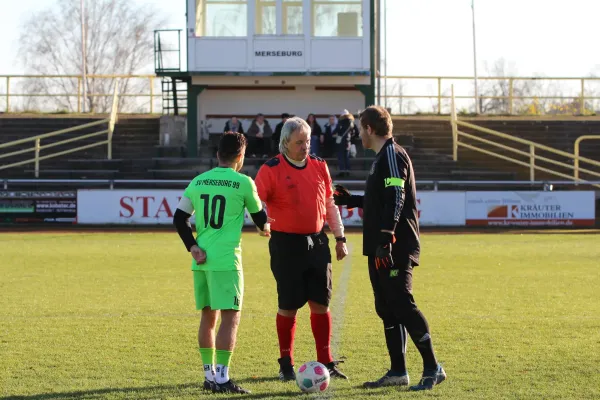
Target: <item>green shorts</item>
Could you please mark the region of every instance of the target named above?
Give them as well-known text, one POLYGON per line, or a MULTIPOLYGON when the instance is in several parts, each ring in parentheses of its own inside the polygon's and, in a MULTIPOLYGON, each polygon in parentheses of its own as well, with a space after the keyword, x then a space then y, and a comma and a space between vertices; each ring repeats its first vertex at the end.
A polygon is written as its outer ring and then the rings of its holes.
POLYGON ((231 270, 227 271, 193 271, 194 287, 196 305, 196 309, 200 310, 208 306, 213 310, 241 310, 244 286, 243 271, 239 270, 231 270))

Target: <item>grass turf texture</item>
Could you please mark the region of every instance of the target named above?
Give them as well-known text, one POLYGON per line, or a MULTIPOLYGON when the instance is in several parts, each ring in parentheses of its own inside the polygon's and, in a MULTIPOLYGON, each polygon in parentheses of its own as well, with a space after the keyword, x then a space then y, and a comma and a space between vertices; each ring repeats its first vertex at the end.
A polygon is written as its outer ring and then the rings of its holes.
MULTIPOLYGON (((422 265, 415 270, 414 294, 431 325, 435 348, 450 378, 430 393, 410 393, 396 387, 367 392, 359 387, 363 381, 378 378, 389 368, 382 326, 375 313, 365 260, 360 254, 361 235, 350 234, 349 243, 353 253, 348 261, 334 262, 334 357, 346 357, 341 369, 351 377, 349 382, 334 381, 325 396, 330 398, 359 399, 440 397, 446 399, 498 399, 502 398, 587 399, 600 398, 600 284, 598 235, 548 234, 423 235, 422 265)), ((203 373, 196 342, 198 315, 194 308, 189 258, 175 233, 47 233, 39 234, 0 234, 0 397, 35 399, 208 398, 216 396, 201 391, 203 373)), ((237 347, 232 360, 232 378, 254 392, 244 398, 288 398, 301 394, 294 383, 282 383, 276 380, 278 351, 275 327, 276 291, 269 267, 267 241, 255 234, 244 234, 245 299, 237 347)), ((316 358, 307 310, 299 312, 295 355, 297 365, 316 358)), ((421 361, 413 344, 409 342, 408 363, 412 384, 420 379, 421 361)))

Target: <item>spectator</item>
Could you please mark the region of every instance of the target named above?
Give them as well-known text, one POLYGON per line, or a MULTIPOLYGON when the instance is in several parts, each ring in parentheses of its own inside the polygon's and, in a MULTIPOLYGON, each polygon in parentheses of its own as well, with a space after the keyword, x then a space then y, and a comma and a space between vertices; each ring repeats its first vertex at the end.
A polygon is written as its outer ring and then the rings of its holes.
POLYGON ((257 153, 265 157, 270 153, 270 140, 273 135, 273 131, 268 121, 265 119, 263 114, 259 113, 253 121, 247 133, 250 147, 251 157, 255 157, 257 153))
POLYGON ((350 138, 351 145, 350 156, 352 157, 356 157, 357 155, 357 149, 358 145, 362 145, 360 137, 360 133, 357 125, 355 122, 354 127, 355 128, 351 131, 350 138))
POLYGON ((224 130, 224 133, 230 131, 239 133, 244 134, 244 131, 242 126, 241 121, 239 121, 237 117, 233 116, 230 120, 226 122, 224 130))
POLYGON ((276 125, 275 131, 272 137, 274 144, 276 150, 274 151, 278 152, 281 134, 281 131, 285 123, 290 117, 291 116, 287 113, 283 113, 281 116, 282 121, 276 125))
POLYGON ((320 150, 320 138, 322 134, 322 130, 316 119, 315 115, 312 113, 310 113, 306 120, 311 129, 310 153, 311 154, 316 156, 320 156, 322 152, 320 150))
POLYGON ((333 135, 335 142, 336 152, 338 160, 338 168, 339 170, 338 177, 346 177, 350 175, 350 157, 351 135, 355 128, 354 121, 354 116, 346 110, 344 110, 340 117, 339 123, 333 135))
POLYGON ((337 128, 338 122, 336 115, 330 115, 328 121, 325 125, 325 129, 321 136, 321 144, 322 156, 320 157, 327 158, 332 157, 334 150, 334 141, 333 134, 337 128))

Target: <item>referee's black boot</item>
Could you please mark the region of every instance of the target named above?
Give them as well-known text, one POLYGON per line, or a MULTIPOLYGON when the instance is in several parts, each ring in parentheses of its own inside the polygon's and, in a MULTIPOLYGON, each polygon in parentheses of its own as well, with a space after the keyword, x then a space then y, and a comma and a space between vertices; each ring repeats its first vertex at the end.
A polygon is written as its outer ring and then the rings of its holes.
POLYGON ((296 381, 296 376, 293 365, 291 362, 291 357, 287 356, 278 359, 280 366, 279 375, 279 379, 283 381, 296 381))
POLYGON ((331 378, 348 379, 348 377, 337 368, 338 364, 343 362, 345 361, 332 361, 326 365, 328 369, 331 378))

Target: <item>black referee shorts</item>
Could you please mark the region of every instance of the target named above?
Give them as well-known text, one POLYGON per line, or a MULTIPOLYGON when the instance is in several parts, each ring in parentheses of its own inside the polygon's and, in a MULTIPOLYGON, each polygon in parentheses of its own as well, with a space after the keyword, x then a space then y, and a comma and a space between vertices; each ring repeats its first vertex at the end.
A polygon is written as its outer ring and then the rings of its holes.
POLYGON ((285 310, 297 310, 304 306, 309 300, 327 307, 330 303, 332 292, 331 254, 327 235, 322 230, 319 234, 307 235, 292 234, 272 231, 269 242, 270 260, 271 269, 277 284, 278 300, 278 308, 285 310))

